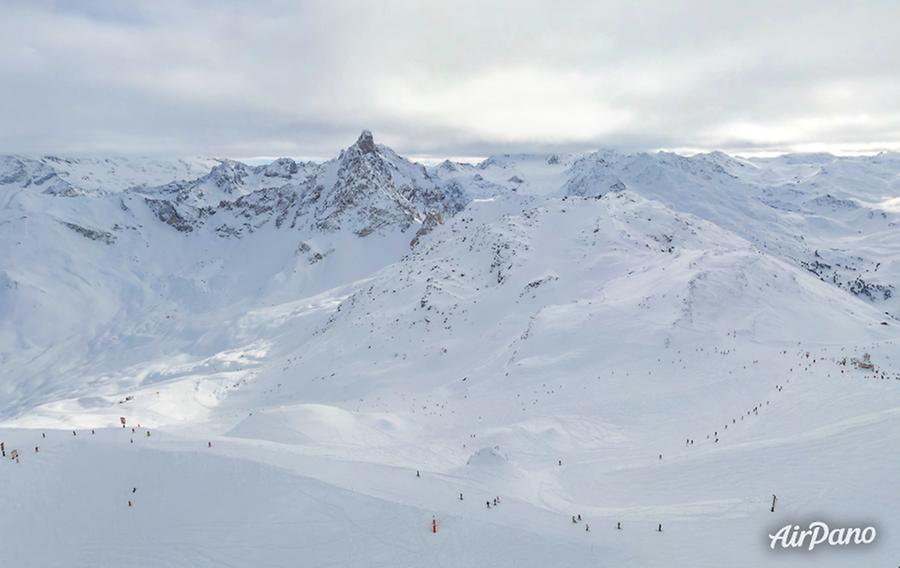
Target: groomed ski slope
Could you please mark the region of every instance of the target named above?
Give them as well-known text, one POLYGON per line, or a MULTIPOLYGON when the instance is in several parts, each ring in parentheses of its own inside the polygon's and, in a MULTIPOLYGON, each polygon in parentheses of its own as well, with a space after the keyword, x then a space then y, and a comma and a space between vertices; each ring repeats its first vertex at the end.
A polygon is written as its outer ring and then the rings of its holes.
MULTIPOLYGON (((892 532, 899 503, 894 487, 898 461, 889 440, 898 427, 897 380, 874 380, 859 372, 835 376, 833 363, 824 359, 805 367, 805 357, 792 350, 778 361, 780 366, 796 364, 795 372, 782 374, 783 391, 762 388, 763 408, 721 432, 717 445, 701 435, 687 448, 659 434, 697 421, 695 416, 675 410, 681 401, 648 401, 640 407, 642 420, 618 417, 616 429, 587 414, 559 415, 560 402, 537 405, 527 426, 481 428, 471 447, 501 443, 500 452, 475 452, 470 464, 449 439, 432 439, 428 419, 399 413, 408 428, 400 439, 374 447, 348 433, 388 419, 332 407, 272 409, 260 422, 260 434, 284 435, 293 424, 331 436, 330 440, 286 443, 256 438, 245 428, 240 437, 225 435, 199 437, 176 428, 158 430, 109 428, 91 431, 2 429, 3 440, 21 452, 20 463, 0 460, 2 522, 5 562, 12 566, 544 566, 605 566, 886 566, 898 554, 892 532), (857 550, 768 551, 766 533, 787 523, 810 519, 875 524, 879 529, 878 545, 857 550), (772 492, 779 495, 778 512, 768 512, 772 492), (484 502, 500 495, 501 504, 488 510, 484 502), (581 514, 585 522, 573 526, 570 515, 581 514), (431 534, 432 515, 438 520, 438 534, 431 534)), ((719 400, 721 408, 744 409, 752 400, 719 400)), ((634 398, 607 384, 605 398, 634 398)))

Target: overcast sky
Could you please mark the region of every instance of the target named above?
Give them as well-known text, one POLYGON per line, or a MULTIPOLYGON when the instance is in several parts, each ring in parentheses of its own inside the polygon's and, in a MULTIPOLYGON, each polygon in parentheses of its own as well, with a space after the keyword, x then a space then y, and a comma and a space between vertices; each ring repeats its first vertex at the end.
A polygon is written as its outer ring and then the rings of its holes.
POLYGON ((830 150, 841 153, 900 148, 900 2, 784 2, 560 1, 448 2, 155 0, 135 3, 116 0, 0 0, 0 152, 30 153, 328 157, 353 142, 362 128, 372 129, 377 140, 413 156, 482 156, 501 152, 600 148, 701 150, 718 149, 734 153, 830 150))

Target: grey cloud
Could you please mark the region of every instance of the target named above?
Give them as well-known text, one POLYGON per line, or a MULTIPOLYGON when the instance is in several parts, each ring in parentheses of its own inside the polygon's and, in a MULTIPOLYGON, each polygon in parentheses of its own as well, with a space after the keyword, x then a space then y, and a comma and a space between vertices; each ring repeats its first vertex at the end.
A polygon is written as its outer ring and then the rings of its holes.
POLYGON ((423 155, 474 156, 506 151, 577 150, 606 146, 627 149, 683 148, 745 151, 900 149, 900 39, 892 27, 900 20, 900 5, 894 2, 627 2, 424 2, 152 1, 13 1, 0 6, 0 152, 330 156, 367 127, 400 152, 423 155))

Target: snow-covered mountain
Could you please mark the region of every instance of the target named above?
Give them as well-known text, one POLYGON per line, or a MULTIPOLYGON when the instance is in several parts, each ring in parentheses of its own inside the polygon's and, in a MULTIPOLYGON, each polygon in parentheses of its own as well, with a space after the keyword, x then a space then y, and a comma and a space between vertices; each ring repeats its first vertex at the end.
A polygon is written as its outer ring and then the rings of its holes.
POLYGON ((364 132, 354 144, 323 164, 282 159, 257 167, 234 161, 92 160, 0 157, 0 440, 21 453, 20 462, 0 461, 0 508, 18 512, 0 521, 0 534, 15 536, 5 552, 15 565, 115 565, 126 560, 149 566, 285 565, 301 554, 309 565, 487 565, 746 566, 803 564, 810 557, 768 550, 767 531, 822 515, 829 521, 876 522, 883 536, 877 547, 815 554, 816 565, 873 565, 895 559, 900 546, 890 535, 900 521, 895 491, 898 369, 900 154, 854 157, 792 155, 769 159, 614 152, 494 156, 477 165, 447 162, 428 167, 408 161, 364 132), (42 546, 41 528, 50 515, 64 528, 56 547, 42 546), (778 513, 768 511, 772 493, 779 495, 778 513))
POLYGON ((103 158, 62 158, 54 156, 35 158, 20 156, 0 156, 0 185, 16 185, 51 194, 70 196, 98 193, 120 192, 131 187, 157 185, 174 179, 193 178, 205 174, 218 161, 209 159, 192 159, 164 160, 144 158, 111 157, 103 158))

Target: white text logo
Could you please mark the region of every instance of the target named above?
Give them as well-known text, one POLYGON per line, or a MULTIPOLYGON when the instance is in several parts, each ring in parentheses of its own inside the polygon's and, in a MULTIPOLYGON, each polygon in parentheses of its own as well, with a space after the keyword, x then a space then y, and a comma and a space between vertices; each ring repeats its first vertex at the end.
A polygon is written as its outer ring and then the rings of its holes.
POLYGON ((875 540, 877 530, 872 526, 861 528, 857 527, 851 528, 840 528, 830 529, 826 523, 819 521, 809 523, 809 528, 802 530, 799 525, 785 525, 773 535, 769 534, 770 542, 770 548, 774 550, 778 545, 782 548, 806 548, 811 551, 818 545, 839 546, 869 544, 875 540))

